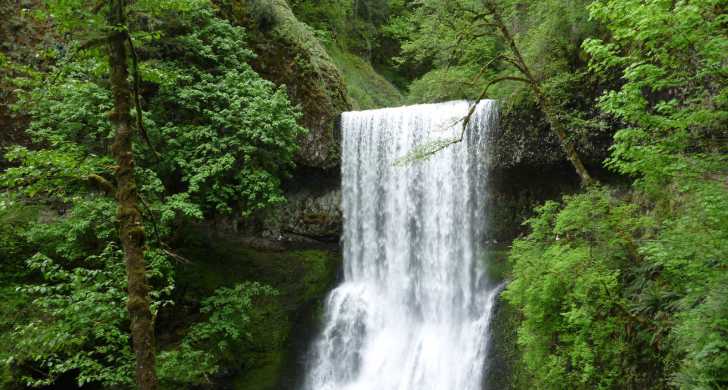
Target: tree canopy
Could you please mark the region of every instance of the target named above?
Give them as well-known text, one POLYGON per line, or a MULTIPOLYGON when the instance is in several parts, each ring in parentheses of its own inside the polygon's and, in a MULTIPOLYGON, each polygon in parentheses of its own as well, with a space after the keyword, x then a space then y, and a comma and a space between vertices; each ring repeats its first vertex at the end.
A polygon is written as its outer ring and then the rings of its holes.
MULTIPOLYGON (((27 70, 12 81, 20 90, 16 107, 29 115, 30 145, 9 147, 5 156, 11 165, 0 174, 3 221, 19 214, 27 215, 3 235, 2 256, 16 265, 17 300, 27 299, 35 314, 9 328, 5 338, 16 341, 13 346, 2 351, 3 359, 21 371, 20 382, 32 386, 51 384, 64 375, 72 374, 79 385, 91 383, 112 387, 132 385, 134 359, 130 341, 125 274, 114 197, 116 163, 110 152, 116 130, 110 123, 109 114, 114 108, 103 41, 96 42, 112 30, 100 11, 87 9, 84 2, 52 2, 37 17, 52 21, 59 30, 72 33, 49 54, 55 64, 49 73, 27 70)), ((153 317, 164 305, 172 305, 171 293, 175 286, 174 263, 181 259, 170 246, 180 226, 220 215, 246 216, 282 202, 281 180, 291 171, 298 137, 306 131, 296 123, 300 113, 289 101, 284 87, 278 87, 260 77, 248 64, 255 56, 245 45, 245 30, 218 16, 213 5, 205 1, 137 2, 126 9, 137 75, 131 70, 141 107, 133 147, 136 163, 134 170, 143 221, 148 238, 144 253, 153 317)), ((218 362, 237 344, 244 342, 253 298, 274 293, 271 288, 254 282, 219 290, 203 303, 201 323, 194 325, 181 347, 186 353, 163 353, 160 358, 160 379, 163 383, 205 383, 222 368, 218 362)))

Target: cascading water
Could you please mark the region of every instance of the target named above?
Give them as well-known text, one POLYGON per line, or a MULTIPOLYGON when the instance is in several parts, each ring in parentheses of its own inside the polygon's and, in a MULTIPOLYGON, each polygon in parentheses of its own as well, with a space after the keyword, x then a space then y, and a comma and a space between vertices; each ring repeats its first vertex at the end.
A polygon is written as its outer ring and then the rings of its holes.
POLYGON ((485 226, 485 202, 486 156, 489 135, 497 116, 496 103, 485 100, 478 103, 462 142, 454 144, 421 161, 400 165, 394 163, 418 145, 458 137, 470 106, 466 101, 344 113, 342 117, 343 150, 342 163, 344 230, 344 281, 327 297, 324 327, 314 346, 304 386, 305 390, 474 390, 482 388, 490 313, 498 288, 488 284, 484 274, 480 245, 485 226))

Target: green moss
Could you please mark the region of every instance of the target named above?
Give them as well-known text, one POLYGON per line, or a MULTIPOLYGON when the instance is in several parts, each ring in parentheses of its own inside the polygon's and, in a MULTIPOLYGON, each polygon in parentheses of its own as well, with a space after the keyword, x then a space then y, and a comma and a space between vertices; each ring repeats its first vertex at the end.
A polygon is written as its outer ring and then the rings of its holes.
POLYGON ((308 300, 313 299, 325 293, 333 277, 332 272, 334 269, 331 256, 326 252, 315 250, 308 250, 296 253, 300 257, 306 267, 306 272, 303 279, 304 289, 304 300, 308 300))
POLYGON ((367 61, 356 55, 348 52, 331 43, 327 48, 334 62, 341 72, 345 82, 348 96, 352 103, 353 109, 358 110, 396 106, 402 104, 404 98, 397 88, 375 70, 367 61))
MULTIPOLYGON (((289 322, 289 317, 277 299, 272 298, 268 298, 263 302, 256 302, 256 310, 251 315, 250 327, 249 331, 251 335, 251 344, 248 348, 249 351, 276 351, 282 348, 289 334, 291 326, 289 322)), ((245 359, 246 365, 253 366, 258 365, 256 360, 245 359)))
POLYGON ((515 308, 503 299, 499 298, 494 309, 490 330, 491 343, 488 354, 488 369, 486 373, 486 381, 488 388, 501 389, 516 389, 529 388, 529 380, 521 362, 521 354, 517 342, 517 330, 519 322, 519 314, 515 308))
MULTIPOLYGON (((191 306, 213 293, 218 287, 231 286, 246 281, 255 281, 269 285, 278 290, 280 294, 275 297, 266 297, 257 302, 250 323, 251 341, 234 350, 235 357, 226 361, 235 361, 238 366, 224 369, 230 374, 225 382, 237 389, 273 389, 277 387, 291 358, 290 348, 294 317, 300 319, 299 313, 310 308, 319 301, 333 284, 340 255, 336 252, 321 249, 271 250, 254 249, 229 236, 217 236, 207 237, 203 229, 193 229, 186 233, 185 245, 177 251, 191 262, 177 265, 177 292, 184 295, 179 300, 189 303, 178 306, 191 306)), ((196 311, 192 310, 186 315, 177 311, 175 317, 185 316, 187 323, 177 326, 184 328, 195 319, 196 311)))
MULTIPOLYGON (((515 389, 528 388, 529 379, 521 364, 521 353, 517 343, 518 339, 517 331, 520 319, 517 309, 502 298, 498 297, 492 314, 490 328, 490 345, 487 359, 488 369, 486 373, 486 382, 488 388, 503 389, 515 389)), ((512 275, 512 265, 508 259, 510 248, 501 245, 488 248, 483 255, 483 260, 488 278, 492 283, 498 283, 509 280, 512 275)))
POLYGON ((233 285, 242 281, 256 281, 270 285, 280 291, 284 306, 289 309, 318 297, 324 293, 333 280, 338 254, 324 250, 307 250, 273 251, 252 249, 234 241, 218 238, 214 244, 193 245, 181 250, 184 256, 192 260, 190 264, 182 264, 177 268, 178 284, 195 296, 207 296, 219 287, 233 285))
POLYGON ((284 353, 280 351, 265 352, 250 354, 249 359, 256 362, 255 366, 250 368, 242 375, 237 376, 233 381, 233 388, 237 390, 268 390, 277 389, 284 361, 284 353))
POLYGON ((276 388, 280 380, 288 351, 285 347, 285 343, 290 333, 292 325, 287 314, 278 301, 271 301, 258 306, 251 320, 251 327, 250 331, 252 342, 247 348, 239 353, 237 360, 242 365, 232 380, 233 388, 244 390, 249 389, 264 390, 276 388))
POLYGON ((511 266, 507 259, 509 252, 508 248, 498 247, 486 249, 483 255, 483 260, 488 278, 494 282, 500 282, 507 279, 511 271, 511 266))

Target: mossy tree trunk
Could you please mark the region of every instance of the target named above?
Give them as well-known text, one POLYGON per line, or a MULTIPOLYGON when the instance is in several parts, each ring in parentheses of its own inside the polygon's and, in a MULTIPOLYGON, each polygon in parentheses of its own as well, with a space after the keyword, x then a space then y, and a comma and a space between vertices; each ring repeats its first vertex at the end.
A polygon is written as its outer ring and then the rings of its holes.
POLYGON ((557 136, 565 153, 581 180, 582 185, 586 186, 595 182, 584 165, 572 141, 569 139, 566 128, 558 115, 554 106, 543 92, 540 81, 535 77, 530 68, 524 59, 508 27, 499 10, 495 0, 485 0, 484 2, 487 12, 492 18, 492 25, 500 34, 506 42, 513 57, 508 60, 524 78, 502 78, 504 79, 517 80, 528 84, 535 97, 538 104, 542 111, 545 115, 551 129, 557 136))
POLYGON ((116 133, 112 148, 112 153, 116 161, 116 197, 118 204, 117 215, 128 280, 128 298, 127 309, 130 317, 131 333, 136 361, 136 370, 135 375, 138 388, 142 390, 154 390, 157 386, 155 367, 154 323, 150 308, 149 288, 146 281, 144 252, 145 244, 145 235, 139 207, 139 199, 134 174, 134 159, 132 149, 133 130, 131 113, 131 94, 129 82, 126 41, 125 0, 110 0, 109 22, 113 29, 108 38, 110 77, 114 106, 114 111, 111 118, 116 133))

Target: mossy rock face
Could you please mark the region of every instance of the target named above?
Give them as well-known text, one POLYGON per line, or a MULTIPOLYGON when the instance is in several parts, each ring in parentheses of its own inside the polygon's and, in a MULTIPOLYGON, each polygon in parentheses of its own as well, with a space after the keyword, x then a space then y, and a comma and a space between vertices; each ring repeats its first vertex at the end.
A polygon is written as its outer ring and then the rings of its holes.
POLYGON ((357 55, 349 52, 333 44, 329 44, 327 49, 336 65, 340 69, 347 88, 347 94, 354 110, 362 110, 397 106, 402 104, 404 99, 400 91, 390 82, 375 70, 370 63, 357 55))
POLYGON ((486 247, 482 256, 482 261, 484 265, 485 271, 489 284, 496 285, 501 283, 509 277, 511 270, 511 266, 508 260, 509 248, 505 245, 496 245, 492 246, 486 247))
POLYGON ((282 237, 290 241, 299 241, 314 240, 334 243, 338 242, 342 232, 343 219, 341 208, 341 191, 337 189, 332 189, 319 195, 306 189, 298 192, 287 193, 287 203, 277 208, 270 213, 269 218, 264 220, 264 234, 273 237, 282 237))
POLYGON ((249 242, 241 240, 230 234, 212 234, 200 228, 191 228, 199 238, 186 240, 178 251, 192 261, 188 264, 180 264, 177 270, 178 288, 191 296, 208 296, 219 287, 231 286, 244 281, 257 281, 271 286, 279 291, 281 302, 287 310, 292 310, 325 294, 333 281, 340 262, 340 255, 335 248, 293 249, 275 248, 267 249, 253 248, 249 242))
MULTIPOLYGON (((526 383, 524 372, 520 366, 520 356, 521 352, 517 343, 517 329, 521 320, 520 315, 516 308, 506 301, 502 296, 498 296, 493 307, 489 327, 489 342, 486 357, 485 376, 484 380, 487 388, 498 389, 527 388, 521 385, 526 383)), ((512 264, 509 260, 510 245, 490 245, 483 254, 483 261, 486 269, 486 273, 490 285, 495 286, 510 280, 512 273, 512 264)))
MULTIPOLYGON (((504 169, 528 167, 557 166, 568 161, 558 138, 550 129, 542 112, 534 102, 524 98, 502 109, 498 131, 492 136, 491 167, 498 169, 504 169)), ((605 129, 601 131, 591 131, 581 136, 574 137, 574 142, 578 152, 585 164, 592 166, 601 166, 602 161, 609 155, 609 148, 612 143, 613 130, 605 129)))
POLYGON ((177 292, 181 296, 174 300, 179 303, 168 313, 160 312, 159 327, 164 329, 159 338, 160 345, 173 345, 188 326, 198 320, 199 302, 221 287, 229 287, 245 281, 256 281, 271 286, 280 292, 278 296, 261 298, 255 305, 256 309, 251 315, 249 340, 234 350, 236 356, 226 361, 235 361, 237 365, 223 368, 221 377, 215 380, 215 388, 244 390, 251 389, 262 390, 286 388, 282 383, 290 383, 294 379, 286 377, 294 374, 288 367, 301 340, 295 340, 303 323, 315 323, 301 318, 312 313, 335 282, 335 277, 341 262, 340 254, 336 247, 296 248, 260 249, 232 234, 219 232, 207 226, 190 227, 184 234, 184 238, 176 246, 176 250, 191 262, 177 265, 177 292))
POLYGON ((244 375, 237 376, 233 381, 232 388, 236 390, 279 390, 279 378, 281 374, 281 368, 285 362, 284 355, 281 351, 268 351, 249 354, 246 359, 256 364, 246 370, 244 375))
POLYGON ((298 20, 285 0, 216 0, 224 15, 235 23, 244 26, 248 32, 249 44, 257 56, 252 65, 259 74, 279 85, 285 85, 292 100, 301 106, 303 113, 301 124, 310 131, 300 141, 300 148, 297 160, 300 164, 312 167, 327 168, 338 165, 340 153, 338 143, 334 136, 334 123, 340 113, 351 109, 351 105, 347 98, 347 91, 339 71, 332 60, 309 27, 298 20))
POLYGON ((516 237, 527 230, 523 223, 532 216, 534 208, 547 200, 558 200, 564 194, 573 193, 579 189, 579 179, 574 170, 567 162, 555 165, 524 165, 508 168, 492 168, 487 179, 486 212, 488 220, 485 240, 489 246, 507 245, 516 237))
POLYGON ((520 321, 519 314, 516 309, 501 297, 498 297, 493 310, 490 328, 490 341, 486 361, 485 381, 487 388, 500 389, 528 388, 527 384, 528 380, 523 369, 520 365, 521 352, 517 343, 517 328, 520 321))
POLYGON ((289 315, 279 301, 273 300, 269 302, 260 304, 251 318, 252 329, 250 329, 251 341, 235 358, 241 365, 232 380, 234 389, 258 389, 262 390, 271 389, 277 389, 280 381, 287 351, 285 346, 291 330, 289 315))
MULTIPOLYGON (((580 189, 580 181, 576 171, 566 157, 560 142, 550 129, 545 117, 537 105, 527 96, 521 96, 516 100, 508 102, 501 109, 498 125, 490 135, 487 187, 487 211, 489 219, 486 241, 490 244, 501 244, 508 243, 527 230, 523 223, 533 215, 534 208, 547 200, 558 200, 565 194, 574 193, 580 189)), ((612 143, 612 129, 605 129, 575 136, 573 140, 580 156, 592 175, 604 183, 613 183, 622 180, 613 173, 604 169, 602 162, 609 156, 609 148, 612 143)))

